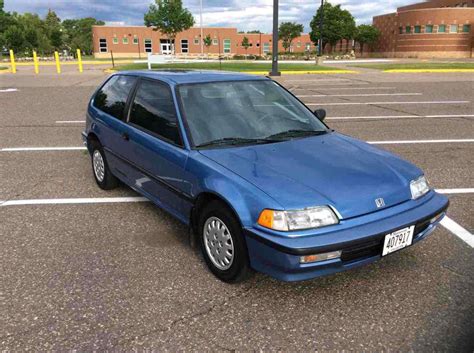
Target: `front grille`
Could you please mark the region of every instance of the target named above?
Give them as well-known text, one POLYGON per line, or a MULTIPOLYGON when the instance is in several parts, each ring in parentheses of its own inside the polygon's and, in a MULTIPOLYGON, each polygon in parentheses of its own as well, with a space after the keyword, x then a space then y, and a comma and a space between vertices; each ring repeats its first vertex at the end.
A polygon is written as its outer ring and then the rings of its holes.
MULTIPOLYGON (((356 261, 375 256, 381 255, 383 246, 384 238, 385 234, 379 236, 381 237, 377 240, 373 240, 363 243, 358 244, 343 250, 341 256, 341 260, 344 262, 349 262, 356 261)), ((427 229, 430 224, 430 219, 426 219, 426 220, 419 222, 415 225, 413 239, 416 239, 421 233, 427 229)))

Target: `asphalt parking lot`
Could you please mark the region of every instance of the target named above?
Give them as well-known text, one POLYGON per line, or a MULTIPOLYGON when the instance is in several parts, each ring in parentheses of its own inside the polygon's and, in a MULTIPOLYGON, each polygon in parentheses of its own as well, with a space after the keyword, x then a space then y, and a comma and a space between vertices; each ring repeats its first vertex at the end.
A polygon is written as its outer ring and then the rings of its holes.
POLYGON ((412 161, 424 170, 432 186, 449 196, 451 204, 448 214, 450 220, 423 242, 360 269, 299 283, 282 283, 258 273, 245 283, 230 285, 218 281, 207 269, 197 249, 190 248, 186 228, 149 202, 137 202, 137 194, 124 186, 109 192, 99 190, 93 178, 88 155, 81 148, 81 133, 88 99, 96 87, 107 76, 98 70, 86 70, 84 74, 68 72, 60 76, 47 72, 36 76, 29 72, 0 75, 0 324, 0 350, 103 350, 107 349, 216 350, 377 350, 473 352, 474 346, 474 210, 474 74, 391 74, 368 71, 352 75, 292 75, 277 79, 313 108, 320 107, 327 109, 329 126, 341 132, 370 142, 412 161), (120 198, 124 202, 109 203, 106 198, 120 198))

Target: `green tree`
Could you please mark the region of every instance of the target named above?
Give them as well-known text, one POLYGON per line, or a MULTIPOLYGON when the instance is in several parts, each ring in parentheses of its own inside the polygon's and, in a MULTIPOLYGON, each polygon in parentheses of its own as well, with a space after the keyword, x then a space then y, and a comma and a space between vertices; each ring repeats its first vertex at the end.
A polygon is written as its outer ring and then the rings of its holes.
POLYGON ((204 47, 205 45, 207 52, 208 57, 209 55, 209 49, 212 44, 212 39, 209 33, 206 37, 204 37, 203 41, 204 47))
POLYGON ((97 26, 104 25, 104 22, 91 17, 76 19, 68 19, 63 21, 62 24, 64 31, 65 46, 74 53, 77 49, 81 49, 82 52, 86 54, 92 54, 93 50, 92 35, 92 26, 97 26))
MULTIPOLYGON (((323 49, 329 43, 333 48, 337 43, 337 42, 343 39, 349 39, 353 38, 356 26, 355 25, 355 20, 349 11, 341 9, 340 5, 333 6, 330 2, 325 2, 323 8, 323 31, 322 35, 323 43, 323 49)), ((319 8, 310 23, 311 30, 310 35, 311 40, 317 45, 320 38, 321 38, 320 27, 319 29, 321 14, 321 8, 319 8)))
POLYGON ((191 13, 187 9, 183 7, 181 0, 155 0, 155 4, 151 4, 148 11, 144 16, 145 25, 149 27, 154 27, 154 30, 159 30, 162 34, 166 35, 172 44, 173 51, 174 53, 174 42, 177 34, 188 29, 194 25, 194 19, 191 13))
POLYGON ((3 36, 6 48, 11 49, 16 53, 25 52, 25 38, 23 30, 17 25, 10 26, 4 31, 3 36))
POLYGON ((246 52, 246 56, 247 58, 247 53, 248 49, 250 46, 249 38, 245 36, 244 37, 241 43, 241 46, 244 47, 244 48, 246 52))
POLYGON ((54 49, 58 50, 62 48, 64 40, 63 39, 63 30, 60 19, 55 12, 49 9, 44 21, 47 34, 51 44, 54 49))
POLYGON ((363 52, 363 48, 366 43, 370 46, 376 43, 377 42, 380 35, 380 31, 378 29, 371 25, 359 25, 357 28, 354 38, 360 45, 361 49, 361 55, 363 52))
POLYGON ((258 34, 263 33, 259 30, 251 30, 246 32, 249 34, 258 34))
POLYGON ((278 32, 279 39, 283 42, 282 43, 286 53, 291 46, 292 42, 295 38, 296 38, 300 36, 304 29, 303 25, 302 24, 298 24, 294 22, 284 22, 280 24, 278 32))

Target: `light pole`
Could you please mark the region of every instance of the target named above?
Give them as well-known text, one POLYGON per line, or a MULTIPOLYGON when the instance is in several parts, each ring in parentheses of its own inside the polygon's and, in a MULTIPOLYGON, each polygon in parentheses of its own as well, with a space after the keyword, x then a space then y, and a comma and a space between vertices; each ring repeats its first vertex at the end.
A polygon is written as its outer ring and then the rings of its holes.
POLYGON ((320 15, 320 21, 319 25, 320 35, 318 51, 318 56, 322 56, 323 42, 323 25, 324 11, 323 7, 324 3, 324 0, 321 0, 320 15))
POLYGON ((202 0, 200 0, 200 34, 201 54, 201 58, 203 55, 203 22, 202 11, 203 7, 202 4, 202 0))
POLYGON ((269 76, 280 76, 281 74, 278 70, 278 10, 279 12, 278 0, 273 0, 273 30, 272 57, 272 70, 269 74, 271 75, 269 76))

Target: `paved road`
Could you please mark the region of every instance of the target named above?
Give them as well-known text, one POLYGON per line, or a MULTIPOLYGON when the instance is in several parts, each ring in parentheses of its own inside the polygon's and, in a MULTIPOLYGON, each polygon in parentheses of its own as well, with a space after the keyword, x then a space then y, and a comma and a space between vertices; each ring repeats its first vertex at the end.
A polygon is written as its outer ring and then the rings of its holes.
MULTIPOLYGON (((473 249, 455 234, 441 227, 424 242, 366 267, 332 276, 299 283, 281 283, 258 273, 244 284, 230 285, 219 282, 208 272, 198 251, 190 248, 185 227, 148 202, 111 204, 12 206, 0 208, 0 350, 90 350, 148 348, 162 349, 227 350, 265 349, 270 350, 396 350, 473 352, 474 346, 474 270, 473 249)), ((474 188, 474 142, 425 142, 429 140, 474 139, 474 75, 423 75, 387 74, 368 72, 359 75, 289 76, 279 80, 306 102, 328 110, 328 124, 336 130, 369 141, 396 141, 378 146, 399 154, 422 167, 435 188, 444 189, 474 188), (411 144, 399 144, 397 140, 412 140, 411 144)), ((83 120, 88 98, 105 75, 91 69, 80 75, 70 70, 66 75, 42 74, 36 77, 25 71, 16 75, 0 75, 0 148, 81 146, 80 134, 83 120), (14 87, 17 91, 1 92, 14 87)), ((89 158, 83 151, 39 151, 8 152, 0 151, 0 200, 18 200, 72 198, 96 198, 137 195, 125 186, 108 193, 98 189, 91 174, 89 158)), ((474 229, 474 193, 451 194, 450 218, 471 233, 474 229)))

